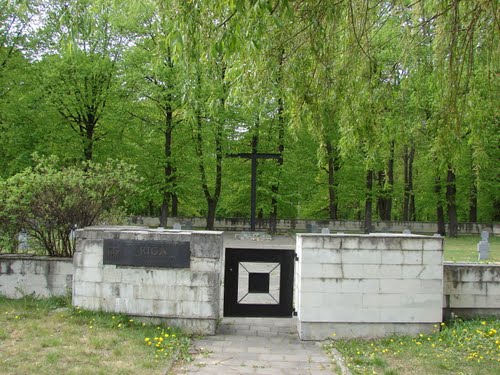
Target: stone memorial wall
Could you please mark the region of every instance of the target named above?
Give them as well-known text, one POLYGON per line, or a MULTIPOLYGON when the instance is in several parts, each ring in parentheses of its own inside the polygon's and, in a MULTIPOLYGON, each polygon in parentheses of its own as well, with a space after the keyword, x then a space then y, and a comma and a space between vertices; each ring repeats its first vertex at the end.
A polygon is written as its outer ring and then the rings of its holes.
POLYGON ((439 324, 442 318, 443 288, 443 238, 413 235, 373 234, 369 235, 311 234, 298 234, 297 239, 297 254, 299 259, 297 268, 296 307, 298 314, 298 332, 302 340, 320 340, 328 338, 334 333, 338 337, 379 337, 394 334, 413 334, 432 331, 435 324, 439 324))
POLYGON ((453 314, 466 318, 490 316, 500 317, 500 264, 444 263, 444 314, 448 319, 453 314))
POLYGON ((77 231, 77 250, 74 256, 73 305, 90 310, 100 310, 159 320, 182 328, 188 332, 202 334, 215 334, 216 324, 219 317, 221 270, 221 260, 223 245, 222 232, 166 230, 124 227, 110 227, 106 228, 92 227, 77 231))
POLYGON ((71 258, 60 258, 13 254, 2 254, 0 257, 0 294, 9 298, 20 298, 29 295, 37 297, 66 296, 71 293, 72 286, 73 263, 71 258))

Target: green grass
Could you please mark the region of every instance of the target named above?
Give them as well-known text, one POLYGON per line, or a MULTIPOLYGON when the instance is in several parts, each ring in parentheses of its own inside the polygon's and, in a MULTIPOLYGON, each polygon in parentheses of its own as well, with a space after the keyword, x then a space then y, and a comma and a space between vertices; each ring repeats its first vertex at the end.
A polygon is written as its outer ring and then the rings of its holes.
POLYGON ((189 354, 190 338, 173 328, 145 324, 123 315, 84 311, 77 308, 70 307, 67 299, 54 298, 37 300, 29 297, 14 301, 0 296, 0 373, 8 375, 13 374, 105 374, 163 374, 174 360, 190 360, 189 354))
POLYGON ((477 320, 463 321, 457 318, 455 321, 435 327, 436 333, 428 335, 419 335, 415 337, 401 337, 397 336, 375 340, 331 340, 323 346, 326 352, 330 352, 332 348, 337 349, 343 356, 350 371, 354 374, 409 375, 426 374, 447 374, 496 375, 500 374, 500 320, 477 320))
MULTIPOLYGON (((472 236, 466 235, 468 236, 461 236, 454 238, 446 237, 444 241, 444 258, 446 261, 461 262, 479 262, 478 260, 477 245, 480 239, 479 235, 472 236)), ((483 262, 500 262, 500 237, 489 236, 490 250, 490 254, 488 261, 480 261, 483 262)))

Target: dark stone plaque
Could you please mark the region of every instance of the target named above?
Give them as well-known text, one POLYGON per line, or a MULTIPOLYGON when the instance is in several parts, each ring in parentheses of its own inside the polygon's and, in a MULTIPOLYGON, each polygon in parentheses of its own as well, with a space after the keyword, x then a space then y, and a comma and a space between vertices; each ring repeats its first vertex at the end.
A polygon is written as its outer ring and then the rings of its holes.
POLYGON ((248 292, 251 293, 269 293, 270 276, 269 273, 249 273, 249 281, 248 292))
POLYGON ((180 242, 147 240, 131 240, 109 239, 104 239, 103 254, 103 264, 126 266, 151 267, 180 268, 190 268, 190 242, 180 242))

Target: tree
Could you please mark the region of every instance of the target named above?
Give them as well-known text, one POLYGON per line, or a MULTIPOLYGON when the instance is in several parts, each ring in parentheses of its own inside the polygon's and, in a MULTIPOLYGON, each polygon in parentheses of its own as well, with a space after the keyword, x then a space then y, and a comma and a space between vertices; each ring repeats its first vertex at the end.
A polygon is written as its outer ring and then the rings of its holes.
POLYGON ((138 178, 133 167, 124 163, 109 161, 104 165, 88 162, 78 166, 63 168, 58 167, 56 158, 38 160, 37 165, 11 177, 2 183, 2 189, 0 199, 0 226, 12 239, 20 228, 27 231, 30 237, 33 237, 47 255, 71 257, 75 250, 75 242, 71 237, 71 229, 94 225, 110 214, 117 214, 126 197, 134 191, 138 178))
POLYGON ((44 1, 42 10, 44 25, 40 32, 40 49, 44 52, 45 82, 48 98, 60 115, 63 123, 71 127, 81 140, 83 160, 93 160, 95 144, 106 134, 102 129, 106 110, 117 78, 116 61, 121 56, 122 40, 119 34, 112 28, 111 17, 116 8, 106 1, 100 2, 86 0, 74 2, 70 4, 59 0, 44 1))

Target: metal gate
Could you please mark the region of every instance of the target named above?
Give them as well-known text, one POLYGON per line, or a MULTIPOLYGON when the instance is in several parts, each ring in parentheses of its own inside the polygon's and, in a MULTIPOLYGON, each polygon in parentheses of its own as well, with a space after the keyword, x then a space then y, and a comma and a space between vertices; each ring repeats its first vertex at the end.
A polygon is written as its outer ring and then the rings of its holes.
POLYGON ((243 317, 289 317, 293 315, 293 285, 295 252, 291 250, 259 249, 244 249, 226 248, 225 253, 224 300, 224 316, 243 317))

